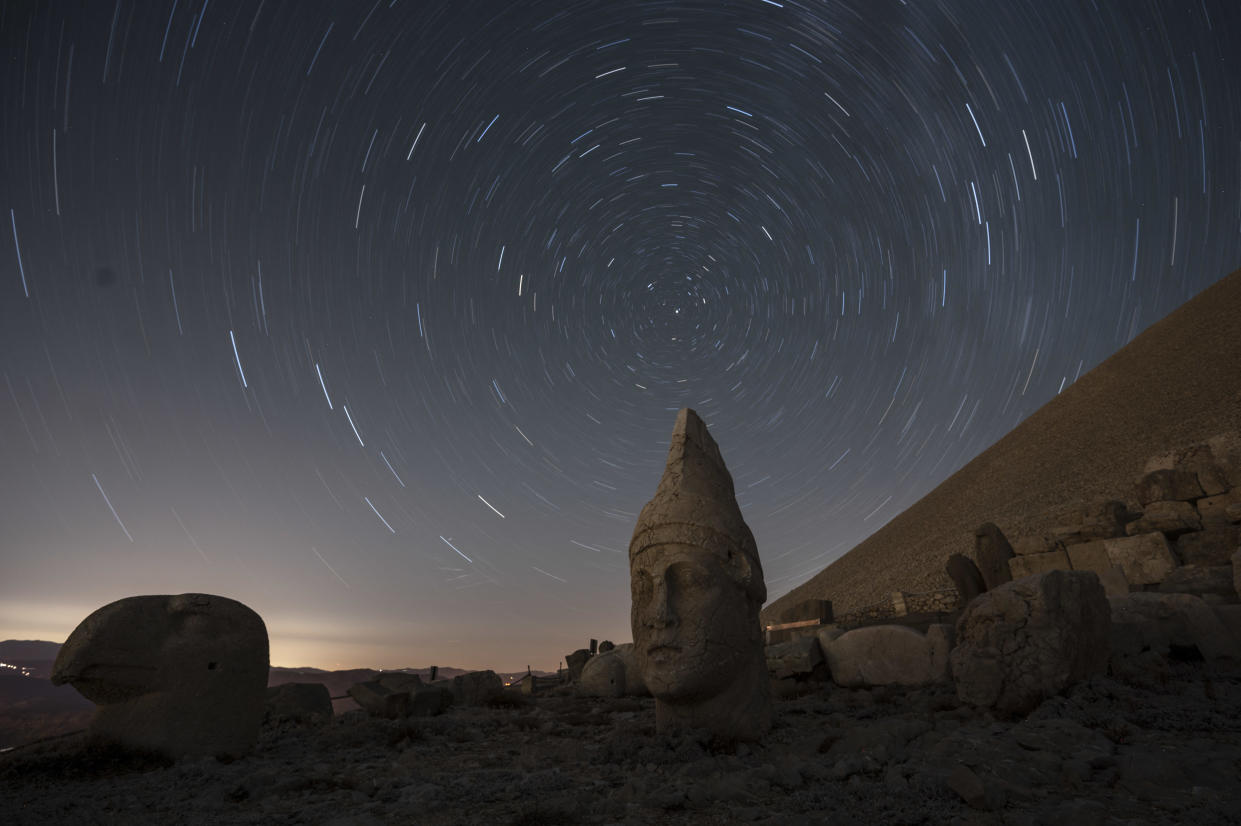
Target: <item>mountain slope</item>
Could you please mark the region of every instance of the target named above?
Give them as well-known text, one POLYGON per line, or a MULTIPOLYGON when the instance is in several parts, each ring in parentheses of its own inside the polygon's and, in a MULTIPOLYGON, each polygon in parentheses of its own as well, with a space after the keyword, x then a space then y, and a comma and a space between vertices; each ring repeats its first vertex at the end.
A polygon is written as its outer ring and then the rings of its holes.
POLYGON ((1098 497, 1125 498, 1150 457, 1168 449, 1201 441, 1221 432, 1241 430, 1241 270, 1218 281, 1135 338, 900 515, 834 563, 763 610, 763 620, 770 623, 787 606, 806 599, 831 599, 837 615, 880 600, 893 590, 922 591, 950 585, 943 566, 951 553, 973 554, 973 530, 984 521, 994 521, 1010 538, 1051 528, 1048 511, 1065 504, 1098 497))

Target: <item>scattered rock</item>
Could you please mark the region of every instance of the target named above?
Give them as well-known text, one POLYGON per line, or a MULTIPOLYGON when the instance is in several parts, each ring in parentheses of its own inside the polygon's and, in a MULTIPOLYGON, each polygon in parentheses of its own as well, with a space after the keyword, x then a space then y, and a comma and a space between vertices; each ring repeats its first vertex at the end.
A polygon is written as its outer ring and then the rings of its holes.
POLYGON ((641 682, 639 673, 634 661, 633 643, 626 643, 598 655, 590 660, 583 669, 579 684, 579 691, 588 696, 610 697, 633 696, 644 696, 648 693, 641 682))
POLYGON ((951 667, 960 700, 976 706, 993 707, 1004 713, 1022 714, 1079 680, 1106 667, 1110 643, 1108 602, 1097 576, 1091 572, 1054 571, 1013 581, 985 594, 965 609, 956 626, 957 646, 951 651, 951 667))
POLYGON ((988 800, 987 790, 982 781, 975 772, 963 764, 958 763, 949 774, 946 781, 949 788, 958 794, 964 802, 972 808, 980 810, 989 810, 993 808, 992 802, 988 800))

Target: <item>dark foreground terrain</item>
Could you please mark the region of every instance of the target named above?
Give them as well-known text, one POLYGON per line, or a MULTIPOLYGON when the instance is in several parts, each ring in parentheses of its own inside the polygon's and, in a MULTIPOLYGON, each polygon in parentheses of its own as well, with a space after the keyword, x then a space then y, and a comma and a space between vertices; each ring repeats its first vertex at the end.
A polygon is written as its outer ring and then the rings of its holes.
POLYGON ((87 749, 80 735, 27 747, 0 757, 0 820, 10 824, 307 824, 590 823, 1073 824, 1224 824, 1241 822, 1241 675, 1208 672, 1201 663, 1172 663, 1169 670, 1141 685, 1094 677, 1016 721, 1002 721, 961 706, 948 688, 850 690, 817 683, 800 697, 778 701, 776 726, 762 745, 731 747, 690 737, 663 738, 655 733, 652 699, 605 700, 555 696, 485 708, 457 708, 440 717, 388 721, 350 711, 321 726, 268 725, 253 756, 227 764, 208 758, 171 761, 87 749))

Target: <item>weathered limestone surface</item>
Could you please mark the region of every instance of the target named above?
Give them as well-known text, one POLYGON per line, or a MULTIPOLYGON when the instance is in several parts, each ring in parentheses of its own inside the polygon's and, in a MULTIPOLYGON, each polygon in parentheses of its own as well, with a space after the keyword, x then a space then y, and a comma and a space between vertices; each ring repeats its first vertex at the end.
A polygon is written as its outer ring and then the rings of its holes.
POLYGON ((53 684, 69 683, 99 707, 89 729, 92 738, 170 755, 243 755, 254 747, 263 717, 269 663, 267 629, 258 614, 240 602, 219 596, 194 594, 134 596, 102 606, 81 622, 60 650, 51 675, 53 684))
POLYGON ((1121 567, 1128 582, 1132 585, 1142 585, 1158 583, 1176 567, 1176 562, 1165 536, 1158 531, 1131 537, 1103 540, 1105 548, 1112 563, 1121 567))
MULTIPOLYGON (((1011 580, 1008 561, 1014 554, 1012 547, 998 526, 988 521, 979 526, 975 531, 975 560, 987 591, 1011 580)), ((973 596, 967 597, 962 590, 961 595, 962 604, 968 602, 973 596)))
POLYGON ((1021 714, 1075 682, 1106 667, 1110 642, 1109 605, 1097 576, 1090 572, 1054 571, 1017 580, 988 592, 967 606, 956 626, 957 643, 951 653, 951 667, 959 699, 973 705, 994 708, 1004 713, 1021 714))
POLYGON ((771 727, 772 707, 759 612, 767 596, 757 545, 736 501, 734 486, 717 444, 696 412, 685 407, 678 413, 664 472, 654 496, 641 510, 629 547, 632 604, 631 621, 638 671, 656 701, 656 727, 660 733, 693 728, 730 740, 757 740, 771 727))
POLYGON ((1126 525, 1126 532, 1131 536, 1158 531, 1171 537, 1189 531, 1196 531, 1203 527, 1198 511, 1190 502, 1167 500, 1149 503, 1140 518, 1126 525))
POLYGON ((830 643, 825 653, 832 679, 836 684, 847 687, 856 687, 894 684, 911 686, 927 684, 942 678, 942 659, 936 663, 936 655, 942 656, 942 649, 946 640, 942 630, 937 631, 933 639, 907 626, 895 625, 878 625, 851 630, 830 643))
POLYGON ((285 683, 267 688, 265 700, 265 718, 274 721, 290 720, 298 722, 328 722, 333 716, 333 707, 327 687, 321 683, 285 683))
POLYGON ((1136 483, 1134 493, 1139 503, 1144 506, 1157 501, 1168 500, 1192 501, 1205 495, 1196 474, 1190 471, 1171 469, 1151 471, 1136 483))
POLYGON ((1070 565, 1066 550, 1056 550, 1047 553, 1018 555, 1009 560, 1011 574, 1014 580, 1053 570, 1068 570, 1070 565))
POLYGON ((1195 646, 1206 661, 1241 660, 1241 647, 1223 625, 1211 607, 1200 598, 1192 595, 1143 592, 1111 598, 1112 622, 1111 634, 1113 651, 1119 655, 1136 655, 1147 649, 1166 656, 1172 646, 1195 646))
POLYGON ((985 591, 988 587, 980 570, 974 562, 962 554, 953 554, 948 559, 946 565, 946 572, 959 594, 961 603, 966 604, 985 591))

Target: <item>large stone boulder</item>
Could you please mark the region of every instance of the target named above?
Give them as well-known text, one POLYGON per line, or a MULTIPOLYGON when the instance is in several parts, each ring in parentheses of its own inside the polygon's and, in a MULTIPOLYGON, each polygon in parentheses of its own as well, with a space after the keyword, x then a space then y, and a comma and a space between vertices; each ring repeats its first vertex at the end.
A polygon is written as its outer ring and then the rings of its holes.
POLYGON ((1110 645, 1110 609, 1103 588, 1094 572, 1053 571, 1013 581, 985 594, 966 607, 956 626, 957 646, 951 651, 951 667, 959 699, 976 706, 991 707, 1006 714, 1023 714, 1075 682, 1106 667, 1110 645))
POLYGON ((504 692, 503 680, 492 670, 481 670, 459 675, 449 680, 438 680, 431 686, 444 688, 451 692, 454 704, 467 706, 472 705, 485 705, 499 698, 504 692))
POLYGON ((847 687, 890 685, 918 686, 946 679, 947 650, 949 643, 942 627, 932 626, 934 633, 923 634, 914 629, 900 625, 875 625, 850 630, 830 642, 825 652, 832 679, 836 684, 847 687))
POLYGON ((260 615, 238 601, 218 596, 192 593, 177 595, 149 595, 129 597, 101 607, 81 622, 58 652, 51 680, 56 685, 68 683, 98 705, 88 733, 92 739, 174 756, 195 755, 237 757, 253 749, 263 719, 269 663, 268 636, 260 615))
POLYGON ((1237 603, 1237 594, 1234 583, 1234 572, 1231 565, 1215 566, 1179 567, 1173 570, 1159 585, 1157 590, 1162 593, 1181 593, 1194 595, 1211 604, 1237 603))
POLYGON ((267 688, 265 702, 265 720, 272 722, 291 721, 299 723, 325 723, 333 717, 333 706, 327 686, 321 683, 294 683, 281 684, 267 688))
POLYGON ((1138 592, 1110 599, 1112 620, 1111 635, 1113 652, 1118 656, 1134 656, 1149 650, 1166 657, 1176 649, 1183 651, 1193 647, 1208 662, 1230 661, 1234 663, 1241 662, 1241 647, 1208 604, 1198 597, 1189 594, 1138 592))
POLYGON ((1102 540, 1105 551, 1112 564, 1121 567, 1127 582, 1131 585, 1146 585, 1161 582, 1176 566, 1176 560, 1164 534, 1157 531, 1130 537, 1102 540))

